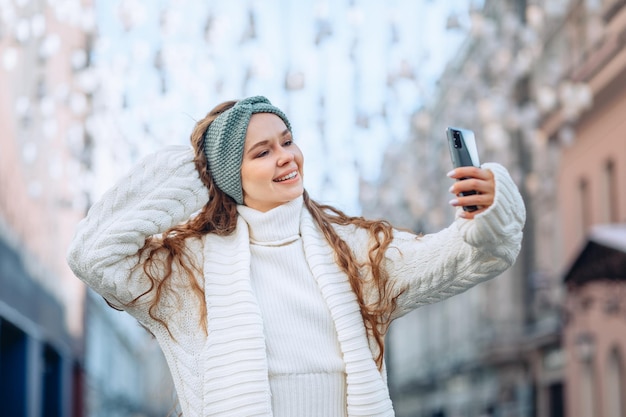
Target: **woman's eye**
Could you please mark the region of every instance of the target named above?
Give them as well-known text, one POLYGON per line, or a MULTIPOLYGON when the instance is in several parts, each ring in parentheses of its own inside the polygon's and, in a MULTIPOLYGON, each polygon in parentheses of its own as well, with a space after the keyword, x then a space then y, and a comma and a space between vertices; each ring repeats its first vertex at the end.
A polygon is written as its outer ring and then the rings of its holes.
POLYGON ((257 154, 256 158, 262 157, 268 154, 269 152, 266 150, 264 150, 257 154))
POLYGON ((290 140, 286 140, 283 144, 283 146, 289 146, 294 143, 293 142, 290 138, 290 140))

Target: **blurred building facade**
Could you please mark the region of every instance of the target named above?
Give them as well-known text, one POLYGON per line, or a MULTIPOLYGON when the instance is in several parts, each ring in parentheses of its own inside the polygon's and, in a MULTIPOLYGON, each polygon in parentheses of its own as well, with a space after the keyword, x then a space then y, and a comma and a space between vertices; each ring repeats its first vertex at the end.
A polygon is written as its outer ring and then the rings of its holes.
MULTIPOLYGON (((564 374, 566 406, 569 417, 595 416, 606 417, 626 417, 626 117, 626 6, 624 2, 604 1, 597 15, 603 30, 594 36, 589 26, 579 25, 572 51, 575 61, 567 75, 574 83, 583 83, 588 86, 594 104, 574 119, 562 109, 555 109, 543 118, 540 128, 547 138, 556 142, 559 131, 569 130, 567 140, 561 148, 558 175, 558 212, 561 229, 564 282, 566 288, 563 323, 562 345, 567 357, 564 374)), ((577 22, 585 22, 586 15, 580 5, 572 13, 577 22)))
POLYGON ((624 62, 626 12, 624 1, 486 1, 483 9, 474 12, 467 42, 441 78, 437 97, 413 117, 413 137, 404 144, 388 150, 382 178, 376 183, 362 182, 361 195, 366 215, 381 216, 419 232, 437 231, 452 221, 445 172, 451 167, 443 135, 447 125, 465 126, 476 130, 482 161, 499 161, 509 168, 526 201, 528 215, 522 251, 515 266, 500 277, 452 299, 418 310, 392 325, 388 339, 390 379, 397 416, 624 416, 625 344, 623 225, 626 218, 626 139, 624 122, 626 70, 624 62), (598 241, 604 242, 602 257, 597 254, 598 241), (599 268, 611 259, 611 267, 599 268))
POLYGON ((65 263, 65 252, 79 220, 84 216, 89 200, 84 186, 91 159, 90 140, 83 127, 89 114, 94 81, 89 55, 95 29, 95 15, 91 2, 78 0, 59 2, 29 1, 0 1, 0 125, 4 126, 0 140, 0 415, 13 417, 64 416, 165 416, 173 407, 174 402, 167 384, 168 374, 162 375, 159 370, 165 369, 161 353, 152 348, 148 334, 138 326, 120 321, 121 313, 105 311, 96 297, 86 295, 85 287, 74 276, 65 263), (124 379, 112 377, 110 369, 126 361, 124 379), (108 396, 115 394, 116 408, 109 407, 108 396))
POLYGON ((0 41, 2 64, 0 71, 0 117, 3 133, 0 139, 0 266, 0 348, 1 414, 20 417, 81 415, 83 306, 84 290, 65 265, 64 252, 75 224, 82 214, 81 208, 74 205, 68 178, 79 174, 66 142, 70 124, 81 122, 81 113, 72 111, 68 104, 77 91, 69 62, 74 51, 85 46, 87 35, 83 30, 60 19, 47 7, 32 3, 22 4, 3 2, 0 41))

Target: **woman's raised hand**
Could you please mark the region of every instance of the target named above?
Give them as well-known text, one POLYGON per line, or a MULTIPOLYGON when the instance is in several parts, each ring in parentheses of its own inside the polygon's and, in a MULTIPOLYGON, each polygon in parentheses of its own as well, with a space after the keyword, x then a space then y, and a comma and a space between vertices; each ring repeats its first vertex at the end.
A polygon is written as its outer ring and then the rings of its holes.
POLYGON ((462 181, 457 181, 450 187, 449 191, 456 196, 450 203, 453 207, 466 206, 476 206, 479 208, 474 211, 464 211, 459 214, 460 217, 467 219, 473 219, 476 215, 485 211, 493 204, 495 195, 495 182, 493 173, 489 170, 471 166, 456 168, 448 173, 448 177, 462 181), (477 191, 472 195, 461 196, 462 192, 477 191))

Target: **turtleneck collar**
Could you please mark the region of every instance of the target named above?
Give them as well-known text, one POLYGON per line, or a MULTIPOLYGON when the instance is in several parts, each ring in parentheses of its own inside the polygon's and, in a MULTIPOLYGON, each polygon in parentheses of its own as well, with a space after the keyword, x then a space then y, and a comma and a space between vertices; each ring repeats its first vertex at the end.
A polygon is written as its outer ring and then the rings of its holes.
POLYGON ((238 205, 237 210, 239 214, 245 221, 248 225, 250 242, 254 244, 273 246, 284 245, 296 240, 300 237, 300 217, 303 205, 303 197, 302 196, 266 212, 262 212, 244 205, 238 205))

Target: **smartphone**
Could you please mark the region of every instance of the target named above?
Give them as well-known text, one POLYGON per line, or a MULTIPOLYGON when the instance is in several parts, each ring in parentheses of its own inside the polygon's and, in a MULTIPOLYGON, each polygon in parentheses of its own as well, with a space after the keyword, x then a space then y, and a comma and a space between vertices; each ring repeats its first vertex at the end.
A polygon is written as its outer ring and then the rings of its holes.
MULTIPOLYGON (((456 168, 463 166, 474 166, 479 167, 480 165, 474 132, 468 129, 452 127, 447 127, 446 132, 447 140, 453 166, 456 168)), ((463 210, 470 212, 477 210, 478 206, 463 206, 463 210)), ((476 191, 468 191, 460 194, 464 196, 476 194, 476 191)))

